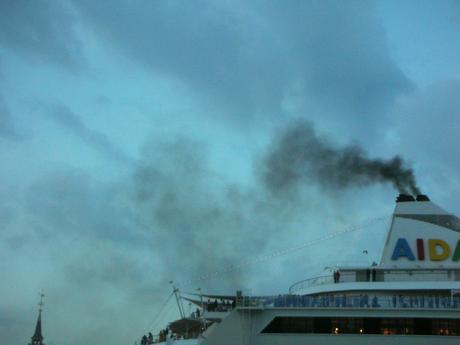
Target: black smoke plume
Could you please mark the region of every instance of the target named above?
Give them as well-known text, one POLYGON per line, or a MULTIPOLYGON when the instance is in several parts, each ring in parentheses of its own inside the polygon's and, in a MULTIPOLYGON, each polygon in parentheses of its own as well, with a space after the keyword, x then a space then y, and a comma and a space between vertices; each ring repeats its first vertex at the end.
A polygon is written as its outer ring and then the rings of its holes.
POLYGON ((369 158, 365 152, 359 146, 350 146, 342 148, 336 147, 325 139, 319 137, 310 123, 306 121, 296 121, 287 128, 277 139, 269 152, 264 159, 263 181, 270 190, 275 193, 294 189, 307 180, 312 179, 318 181, 322 186, 340 189, 355 186, 365 186, 376 183, 390 183, 401 193, 421 194, 417 186, 413 170, 407 167, 403 159, 399 155, 387 160, 369 158))

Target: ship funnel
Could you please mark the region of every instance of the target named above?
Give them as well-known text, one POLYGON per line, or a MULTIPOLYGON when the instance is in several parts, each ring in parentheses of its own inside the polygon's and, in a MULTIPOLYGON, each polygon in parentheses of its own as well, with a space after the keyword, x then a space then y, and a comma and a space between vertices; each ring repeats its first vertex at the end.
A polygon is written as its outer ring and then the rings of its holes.
POLYGON ((417 201, 423 202, 430 201, 430 200, 427 195, 422 194, 418 194, 420 195, 417 195, 416 200, 417 201))
POLYGON ((396 202, 411 202, 415 201, 414 197, 412 195, 404 194, 399 194, 399 195, 396 200, 396 202))
POLYGON ((396 205, 385 243, 380 266, 399 268, 422 268, 427 269, 453 267, 460 270, 460 218, 438 206, 429 199, 427 195, 421 194, 414 196, 400 193, 396 200, 396 205))

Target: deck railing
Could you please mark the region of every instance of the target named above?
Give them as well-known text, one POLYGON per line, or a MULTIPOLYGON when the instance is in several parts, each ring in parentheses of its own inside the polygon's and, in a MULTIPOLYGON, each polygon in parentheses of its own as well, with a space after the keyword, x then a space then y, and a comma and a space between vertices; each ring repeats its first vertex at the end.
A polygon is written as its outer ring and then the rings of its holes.
POLYGON ((285 295, 274 296, 256 297, 245 296, 237 301, 237 307, 244 308, 341 308, 376 308, 399 309, 403 308, 414 309, 460 309, 460 297, 454 296, 434 296, 378 295, 374 295, 360 294, 362 295, 350 296, 343 295, 317 296, 285 295))
MULTIPOLYGON (((460 271, 454 270, 413 270, 393 269, 389 268, 387 269, 381 269, 377 270, 375 275, 371 274, 372 270, 370 269, 362 269, 353 271, 347 270, 340 271, 340 277, 338 283, 363 282, 369 282, 371 281, 380 282, 384 281, 389 282, 430 281, 460 281, 460 271), (368 274, 366 275, 366 270, 368 274)), ((289 293, 292 294, 298 293, 310 287, 327 284, 332 284, 334 280, 332 272, 331 274, 314 277, 299 281, 292 285, 289 289, 289 293)))
POLYGON ((325 276, 320 276, 307 279, 297 282, 294 284, 289 288, 289 292, 292 294, 298 291, 308 288, 308 287, 320 285, 333 283, 333 277, 330 275, 323 275, 325 276))

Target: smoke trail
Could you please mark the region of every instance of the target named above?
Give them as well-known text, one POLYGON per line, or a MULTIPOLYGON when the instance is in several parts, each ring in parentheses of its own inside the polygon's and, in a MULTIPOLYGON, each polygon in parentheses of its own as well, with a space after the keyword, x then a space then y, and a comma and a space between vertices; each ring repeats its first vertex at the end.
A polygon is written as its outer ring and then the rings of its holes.
POLYGON ((296 121, 283 132, 274 145, 271 151, 265 156, 264 163, 263 180, 266 186, 274 193, 293 189, 306 179, 314 179, 326 187, 343 188, 389 182, 401 193, 420 194, 412 169, 406 167, 404 160, 398 155, 389 160, 377 159, 370 159, 360 147, 350 146, 343 148, 337 148, 317 135, 311 124, 305 121, 296 121))

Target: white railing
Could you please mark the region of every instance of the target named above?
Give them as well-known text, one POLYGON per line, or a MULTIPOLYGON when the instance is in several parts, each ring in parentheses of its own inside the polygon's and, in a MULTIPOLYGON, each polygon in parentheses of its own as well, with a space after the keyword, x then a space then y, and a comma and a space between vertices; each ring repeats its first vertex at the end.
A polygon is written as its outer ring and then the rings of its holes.
POLYGON ((442 296, 424 296, 420 295, 416 296, 394 295, 372 295, 364 294, 349 296, 343 295, 313 296, 290 295, 286 295, 259 297, 242 297, 237 303, 237 307, 242 308, 366 308, 409 309, 453 309, 460 310, 460 297, 442 296))
MULTIPOLYGON (((338 283, 359 282, 368 282, 373 280, 374 278, 376 282, 383 282, 381 281, 392 282, 427 281, 455 281, 460 279, 456 272, 447 270, 420 270, 416 271, 412 270, 379 269, 378 274, 373 277, 370 269, 368 276, 364 275, 364 281, 363 276, 364 270, 358 270, 354 271, 344 270, 341 273, 338 283), (360 279, 357 279, 359 273, 360 279)), ((295 283, 289 289, 289 294, 294 294, 310 287, 315 286, 333 283, 333 274, 306 279, 295 283)))
POLYGON ((328 284, 333 283, 333 277, 330 275, 320 276, 307 279, 298 282, 292 285, 289 289, 289 294, 293 294, 299 291, 307 288, 313 286, 328 284))

